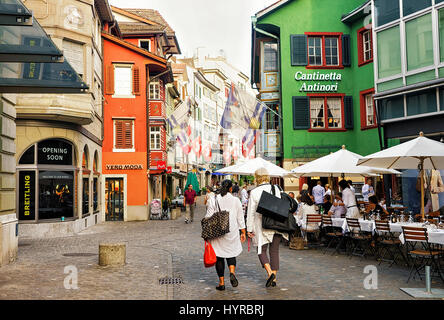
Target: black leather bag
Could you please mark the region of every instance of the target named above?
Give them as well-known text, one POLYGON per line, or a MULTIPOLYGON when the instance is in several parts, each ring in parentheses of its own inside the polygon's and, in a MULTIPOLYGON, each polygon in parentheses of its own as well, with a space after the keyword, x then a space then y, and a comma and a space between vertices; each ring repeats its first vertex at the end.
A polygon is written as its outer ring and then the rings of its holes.
POLYGON ((212 216, 207 218, 203 218, 201 222, 202 230, 201 237, 206 241, 218 238, 230 232, 229 223, 229 212, 225 210, 222 212, 216 199, 217 210, 212 216))
POLYGON ((280 198, 275 195, 275 190, 276 186, 272 184, 271 188, 272 192, 271 195, 269 192, 263 191, 256 210, 257 212, 262 214, 264 217, 268 217, 281 222, 285 222, 286 219, 288 219, 289 209, 290 211, 290 203, 285 199, 280 198))
POLYGON ((280 232, 291 233, 295 232, 298 228, 295 218, 292 213, 289 212, 286 220, 282 222, 263 215, 262 218, 262 228, 264 229, 268 229, 275 230, 280 232))

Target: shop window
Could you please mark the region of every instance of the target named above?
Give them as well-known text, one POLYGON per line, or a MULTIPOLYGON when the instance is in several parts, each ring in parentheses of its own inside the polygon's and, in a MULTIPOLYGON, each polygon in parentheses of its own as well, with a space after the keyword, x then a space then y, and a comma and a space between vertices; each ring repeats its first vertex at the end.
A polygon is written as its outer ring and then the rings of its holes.
POLYGON ((330 96, 326 97, 320 96, 311 96, 309 100, 310 106, 310 128, 318 130, 335 130, 344 128, 343 121, 343 98, 340 96, 330 96))
POLYGON ((263 66, 263 70, 264 72, 273 71, 277 71, 278 69, 278 58, 277 43, 274 43, 268 42, 263 44, 264 56, 263 66))
POLYGON ((114 148, 117 149, 124 150, 128 152, 134 150, 134 120, 114 120, 114 127, 115 131, 114 136, 115 140, 114 141, 114 148))
POLYGON ((377 33, 378 71, 378 78, 381 79, 395 75, 400 74, 402 69, 401 68, 401 57, 400 34, 400 30, 399 26, 396 26, 377 33))
POLYGON ((34 164, 35 162, 35 145, 33 145, 25 151, 21 157, 19 161, 19 164, 34 164))
POLYGON ((400 13, 399 0, 374 0, 376 26, 378 27, 388 23, 396 20, 400 18, 400 13))
POLYGON ((407 95, 407 115, 409 116, 428 113, 437 112, 437 108, 436 89, 426 91, 419 93, 411 94, 407 95))
POLYGON ((408 71, 432 65, 434 64, 433 35, 432 32, 432 17, 430 13, 409 21, 405 23, 407 59, 407 67, 408 71))
POLYGON ((406 16, 431 6, 432 4, 432 0, 403 0, 403 15, 406 16))
POLYGON ((362 130, 366 129, 375 128, 377 124, 375 105, 373 95, 374 97, 374 89, 368 89, 370 90, 360 91, 360 104, 361 126, 362 130))
POLYGON ((341 51, 341 34, 339 33, 320 34, 314 33, 308 33, 307 43, 308 47, 308 68, 342 68, 341 51))
POLYGON ((358 45, 358 65, 361 66, 368 63, 373 61, 373 48, 372 31, 371 26, 360 28, 357 33, 358 45))
POLYGON ((59 219, 62 217, 73 217, 73 184, 74 180, 73 177, 74 171, 39 171, 39 220, 54 219, 59 219))
POLYGON ((98 210, 98 179, 99 178, 95 177, 93 179, 93 210, 96 211, 98 210))
POLYGON ((161 150, 161 128, 159 127, 151 127, 150 130, 150 149, 153 150, 161 150))
POLYGON ((82 215, 85 215, 89 213, 89 178, 85 177, 82 180, 82 215))
POLYGON ((157 82, 150 82, 149 87, 149 99, 152 100, 160 100, 160 84, 157 80, 157 82))

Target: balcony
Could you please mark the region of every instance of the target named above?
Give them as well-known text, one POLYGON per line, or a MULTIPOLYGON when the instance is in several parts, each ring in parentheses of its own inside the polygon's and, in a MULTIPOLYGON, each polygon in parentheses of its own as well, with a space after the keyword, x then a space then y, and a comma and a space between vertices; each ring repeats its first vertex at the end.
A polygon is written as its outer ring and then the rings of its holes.
POLYGON ((22 94, 17 96, 17 106, 16 104, 17 119, 29 119, 52 120, 69 122, 81 125, 86 125, 93 122, 94 112, 94 102, 90 94, 22 94))

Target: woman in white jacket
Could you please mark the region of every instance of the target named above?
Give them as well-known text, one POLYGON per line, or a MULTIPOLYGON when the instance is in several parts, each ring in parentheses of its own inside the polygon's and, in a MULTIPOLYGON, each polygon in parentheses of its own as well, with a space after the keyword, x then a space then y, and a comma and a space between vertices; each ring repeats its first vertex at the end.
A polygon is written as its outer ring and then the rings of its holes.
MULTIPOLYGON (((247 212, 247 234, 253 241, 253 245, 257 246, 258 250, 257 253, 262 266, 266 270, 268 277, 265 287, 276 286, 277 271, 279 270, 279 247, 282 237, 288 240, 289 238, 288 233, 284 233, 273 230, 262 228, 262 216, 260 213, 256 212, 260 198, 263 192, 272 193, 272 186, 270 183, 270 177, 268 172, 264 167, 255 171, 255 180, 257 187, 250 192, 250 195, 247 212), (267 256, 267 248, 269 248, 270 256, 267 256)), ((280 192, 278 188, 275 188, 276 192, 275 195, 280 198, 280 192)))
POLYGON ((232 188, 232 184, 231 180, 224 180, 222 183, 220 194, 215 197, 210 198, 206 216, 204 217, 211 217, 215 212, 220 210, 229 212, 229 232, 221 237, 209 241, 214 249, 217 259, 215 267, 219 278, 219 285, 215 288, 220 291, 225 290, 224 276, 225 268, 225 259, 229 267, 231 284, 234 288, 238 286, 238 281, 235 276, 236 258, 242 251, 242 247, 241 242, 246 241, 245 220, 240 199, 231 194, 232 188))

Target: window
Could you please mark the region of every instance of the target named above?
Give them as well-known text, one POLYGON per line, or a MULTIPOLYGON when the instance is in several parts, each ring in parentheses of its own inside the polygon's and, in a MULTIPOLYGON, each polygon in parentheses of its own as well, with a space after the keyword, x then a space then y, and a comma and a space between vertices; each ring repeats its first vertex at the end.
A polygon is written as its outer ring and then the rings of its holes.
POLYGON ((153 150, 161 150, 161 128, 159 127, 151 127, 150 130, 150 149, 153 150))
POLYGON ((277 67, 278 60, 277 43, 264 43, 264 64, 263 71, 267 72, 268 71, 277 71, 278 69, 278 65, 277 67))
POLYGON ((279 112, 278 109, 278 105, 274 104, 275 105, 268 105, 268 107, 266 110, 266 125, 265 130, 279 130, 279 118, 277 114, 279 112))
POLYGON ((438 15, 439 31, 439 41, 440 57, 440 61, 443 62, 444 62, 444 9, 442 9, 438 11, 438 15))
POLYGON ((312 35, 308 34, 308 67, 323 68, 332 68, 337 67, 342 68, 342 65, 340 53, 341 48, 340 44, 341 34, 339 33, 335 33, 333 34, 325 34, 321 35, 315 34, 312 35))
POLYGON ((401 56, 400 33, 400 27, 396 26, 377 33, 378 70, 378 78, 381 79, 395 75, 400 74, 402 69, 401 68, 401 56))
POLYGON ((387 99, 383 99, 381 102, 380 109, 381 120, 385 120, 399 118, 404 117, 404 97, 402 96, 398 96, 400 97, 395 97, 387 99))
POLYGON ((67 40, 63 40, 63 52, 64 56, 72 67, 78 73, 80 77, 83 77, 84 71, 84 55, 83 44, 81 44, 71 41, 67 40))
POLYGON ((134 120, 114 120, 114 127, 115 131, 114 136, 114 149, 119 150, 119 149, 124 150, 127 152, 134 151, 134 120))
POLYGON ((114 65, 114 96, 132 96, 132 65, 114 65))
POLYGON ((150 46, 151 48, 150 44, 151 44, 150 40, 139 40, 139 47, 140 47, 148 51, 150 51, 150 46))
POLYGON ((374 0, 376 26, 378 27, 388 23, 396 20, 400 18, 399 0, 374 0))
POLYGON ((317 96, 310 96, 310 129, 322 129, 326 130, 343 129, 343 98, 339 96, 328 96, 324 97, 315 95, 317 96))
POLYGON ((153 82, 149 84, 149 96, 150 100, 160 100, 160 83, 158 82, 153 82))
POLYGON ((366 90, 360 92, 360 98, 361 126, 361 130, 369 129, 376 127, 376 116, 374 100, 373 96, 374 96, 374 88, 366 90))
POLYGON ((406 16, 418 11, 426 8, 432 5, 432 1, 430 0, 403 0, 403 16, 406 16))
POLYGON ((425 91, 419 93, 409 94, 406 99, 407 103, 407 116, 409 116, 428 113, 437 112, 437 106, 436 89, 433 89, 425 91))
POLYGON ((370 25, 369 25, 358 30, 357 34, 358 40, 358 65, 361 66, 368 63, 373 61, 373 47, 372 30, 370 25))
POLYGON ((85 215, 89 213, 89 178, 84 177, 82 180, 83 187, 82 190, 82 215, 85 215))
POLYGON ((407 59, 407 70, 412 70, 432 65, 434 64, 433 40, 432 27, 432 17, 430 13, 409 21, 405 23, 407 59))

